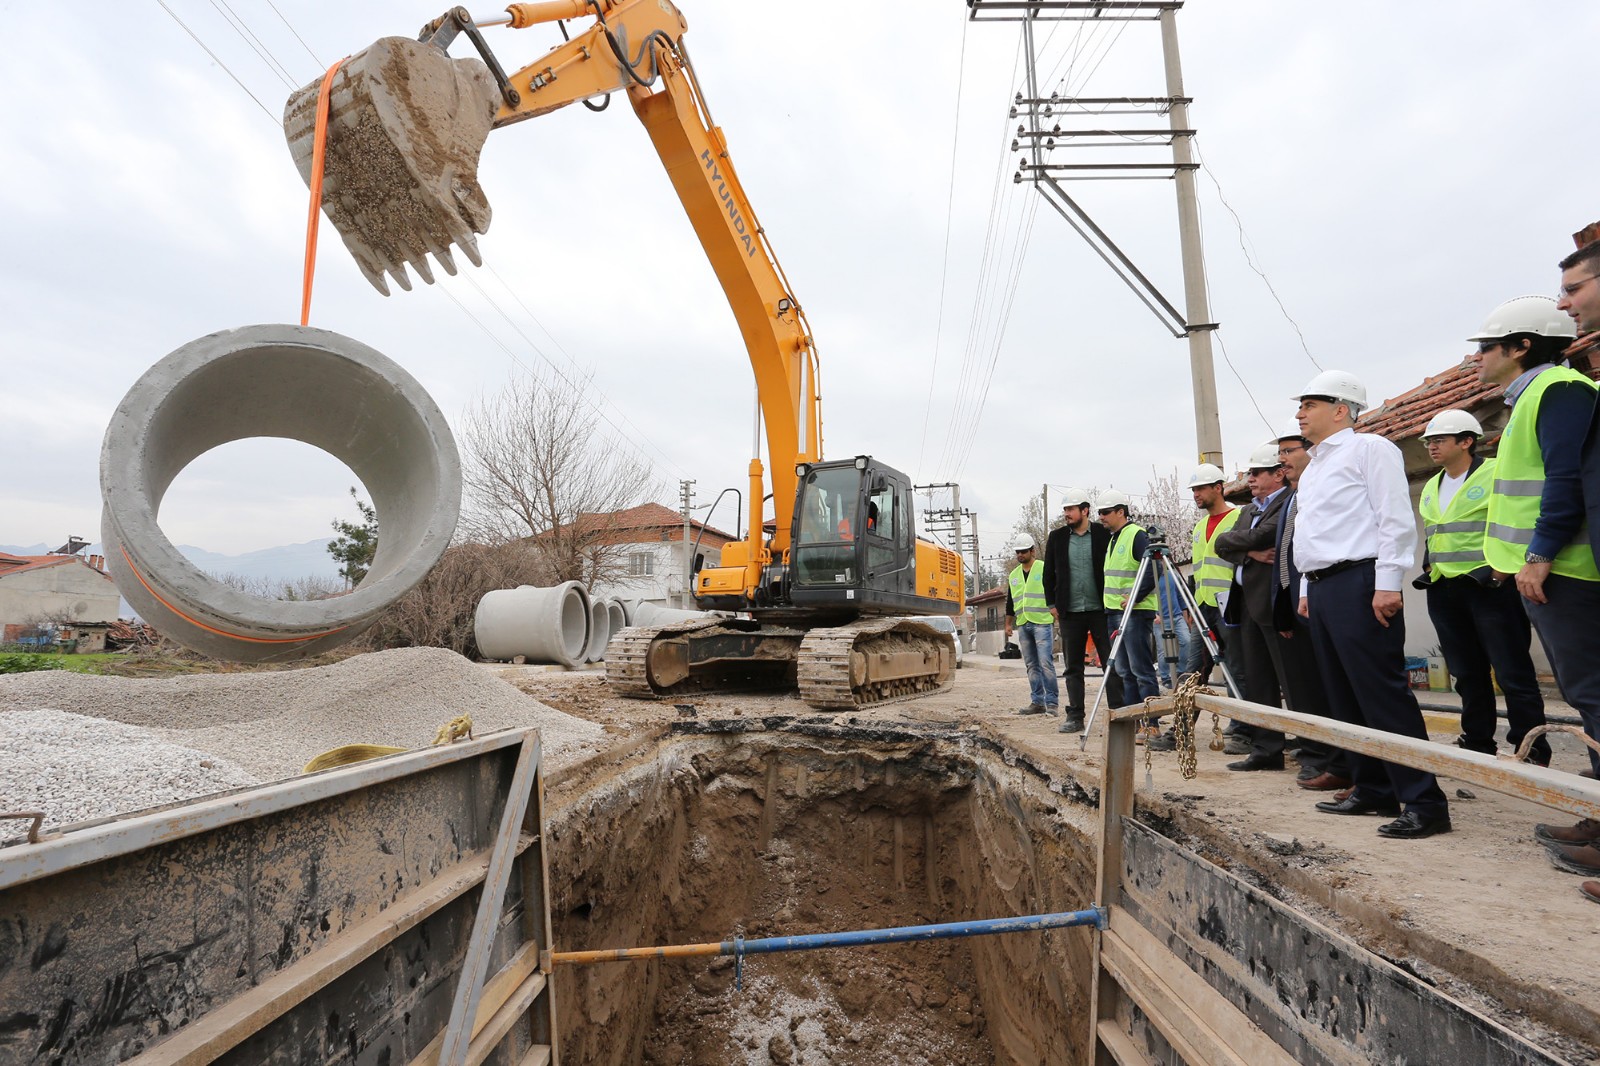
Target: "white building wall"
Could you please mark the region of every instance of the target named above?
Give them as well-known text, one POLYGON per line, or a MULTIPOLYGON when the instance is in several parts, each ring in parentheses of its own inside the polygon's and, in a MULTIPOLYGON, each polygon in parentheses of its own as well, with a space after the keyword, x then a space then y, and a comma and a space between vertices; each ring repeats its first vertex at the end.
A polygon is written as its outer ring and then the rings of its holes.
MULTIPOLYGON (((684 551, 682 542, 647 541, 618 546, 625 555, 648 554, 653 560, 653 573, 648 575, 623 576, 609 582, 598 582, 591 591, 594 595, 649 602, 664 606, 678 606, 684 591, 684 551)), ((707 567, 720 565, 720 549, 702 545, 701 549, 707 567)))
POLYGON ((77 621, 114 621, 118 616, 120 597, 110 578, 79 560, 66 564, 37 568, 0 576, 0 624, 26 625, 49 619, 77 621))

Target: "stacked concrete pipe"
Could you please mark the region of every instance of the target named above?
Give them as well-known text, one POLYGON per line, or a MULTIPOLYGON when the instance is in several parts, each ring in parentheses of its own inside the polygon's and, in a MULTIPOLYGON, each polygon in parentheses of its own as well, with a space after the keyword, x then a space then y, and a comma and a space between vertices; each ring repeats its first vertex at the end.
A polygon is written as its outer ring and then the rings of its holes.
POLYGON ((629 624, 622 601, 612 598, 604 601, 606 606, 608 617, 608 640, 616 635, 629 624))
POLYGON ((587 664, 603 661, 610 634, 609 612, 605 601, 600 599, 591 599, 589 607, 589 627, 584 659, 587 664))
POLYGON ((509 661, 520 656, 529 663, 549 663, 572 667, 580 666, 586 660, 590 642, 591 607, 587 591, 580 582, 570 581, 550 588, 529 586, 491 591, 480 600, 474 619, 474 634, 481 656, 488 659, 509 661))
POLYGON ((459 513, 461 474, 457 448, 442 413, 416 380, 378 351, 334 332, 291 325, 259 325, 209 335, 182 346, 154 365, 130 389, 107 426, 100 463, 105 553, 119 591, 145 621, 193 650, 221 659, 251 663, 298 659, 350 641, 427 575, 451 541, 459 513), (348 466, 370 495, 381 528, 376 554, 364 580, 348 595, 314 601, 268 601, 230 588, 198 570, 165 536, 156 520, 163 497, 177 475, 195 458, 221 445, 256 436, 294 439, 325 451, 348 466))

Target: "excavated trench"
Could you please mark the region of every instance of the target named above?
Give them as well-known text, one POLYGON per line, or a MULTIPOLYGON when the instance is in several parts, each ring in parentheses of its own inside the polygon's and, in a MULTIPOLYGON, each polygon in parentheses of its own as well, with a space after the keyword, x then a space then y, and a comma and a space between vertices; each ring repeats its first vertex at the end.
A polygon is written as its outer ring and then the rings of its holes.
MULTIPOLYGON (((727 732, 727 722, 675 735, 563 796, 550 822, 552 907, 559 950, 716 941, 1067 911, 1092 905, 1094 811, 1083 795, 1057 795, 1044 779, 966 736, 842 728, 826 723, 784 731, 727 732)), ((903 1064, 1076 1061, 1082 1054, 1091 940, 1086 928, 747 957, 738 975, 732 959, 669 959, 563 967, 557 975, 558 1024, 565 1062, 584 1064, 903 1064)))

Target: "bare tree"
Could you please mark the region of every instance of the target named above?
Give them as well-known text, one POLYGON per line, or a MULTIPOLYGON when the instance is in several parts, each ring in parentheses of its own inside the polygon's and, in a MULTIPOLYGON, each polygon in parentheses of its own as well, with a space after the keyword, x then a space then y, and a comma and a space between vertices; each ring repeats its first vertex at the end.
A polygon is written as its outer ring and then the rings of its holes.
MULTIPOLYGON (((1045 501, 1042 494, 1030 496, 1018 521, 1014 524, 1013 534, 1019 536, 1023 534, 1031 535, 1042 553, 1049 532, 1064 525, 1065 521, 1058 506, 1056 514, 1050 517, 1047 523, 1044 511, 1045 501)), ((1098 495, 1100 490, 1096 487, 1090 487, 1086 490, 1092 502, 1098 495)))
POLYGON ((493 546, 523 539, 536 564, 554 581, 581 580, 593 585, 626 573, 626 548, 608 542, 602 516, 655 498, 661 490, 647 459, 600 431, 584 394, 590 391, 591 376, 578 382, 530 375, 512 380, 499 394, 477 399, 465 416, 463 431, 464 535, 493 546))
POLYGON ((1191 534, 1199 514, 1193 503, 1192 495, 1179 479, 1179 473, 1175 467, 1170 474, 1161 474, 1152 469, 1152 477, 1146 492, 1133 509, 1136 518, 1147 527, 1158 527, 1164 533, 1171 548, 1173 561, 1180 564, 1191 561, 1191 534))
POLYGON ((477 606, 486 592, 523 585, 549 586, 562 580, 549 571, 525 541, 511 541, 496 545, 469 543, 451 546, 421 582, 397 602, 384 611, 365 638, 375 648, 422 646, 445 647, 472 658, 477 654, 473 626, 477 606))
POLYGON ((227 587, 244 594, 267 600, 294 601, 307 601, 325 599, 348 591, 342 580, 310 575, 292 579, 280 579, 262 576, 254 577, 231 572, 209 572, 207 576, 227 587))

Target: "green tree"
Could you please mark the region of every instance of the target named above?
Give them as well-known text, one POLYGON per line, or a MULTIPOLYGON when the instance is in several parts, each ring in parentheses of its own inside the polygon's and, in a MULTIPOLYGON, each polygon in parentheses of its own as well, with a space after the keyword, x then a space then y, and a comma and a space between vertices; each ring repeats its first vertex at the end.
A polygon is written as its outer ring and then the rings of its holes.
POLYGON ((339 573, 353 587, 363 580, 374 558, 378 537, 378 526, 375 508, 360 498, 356 487, 351 487, 350 493, 362 517, 360 524, 339 519, 332 522, 332 528, 338 536, 327 545, 328 553, 341 564, 339 573))

